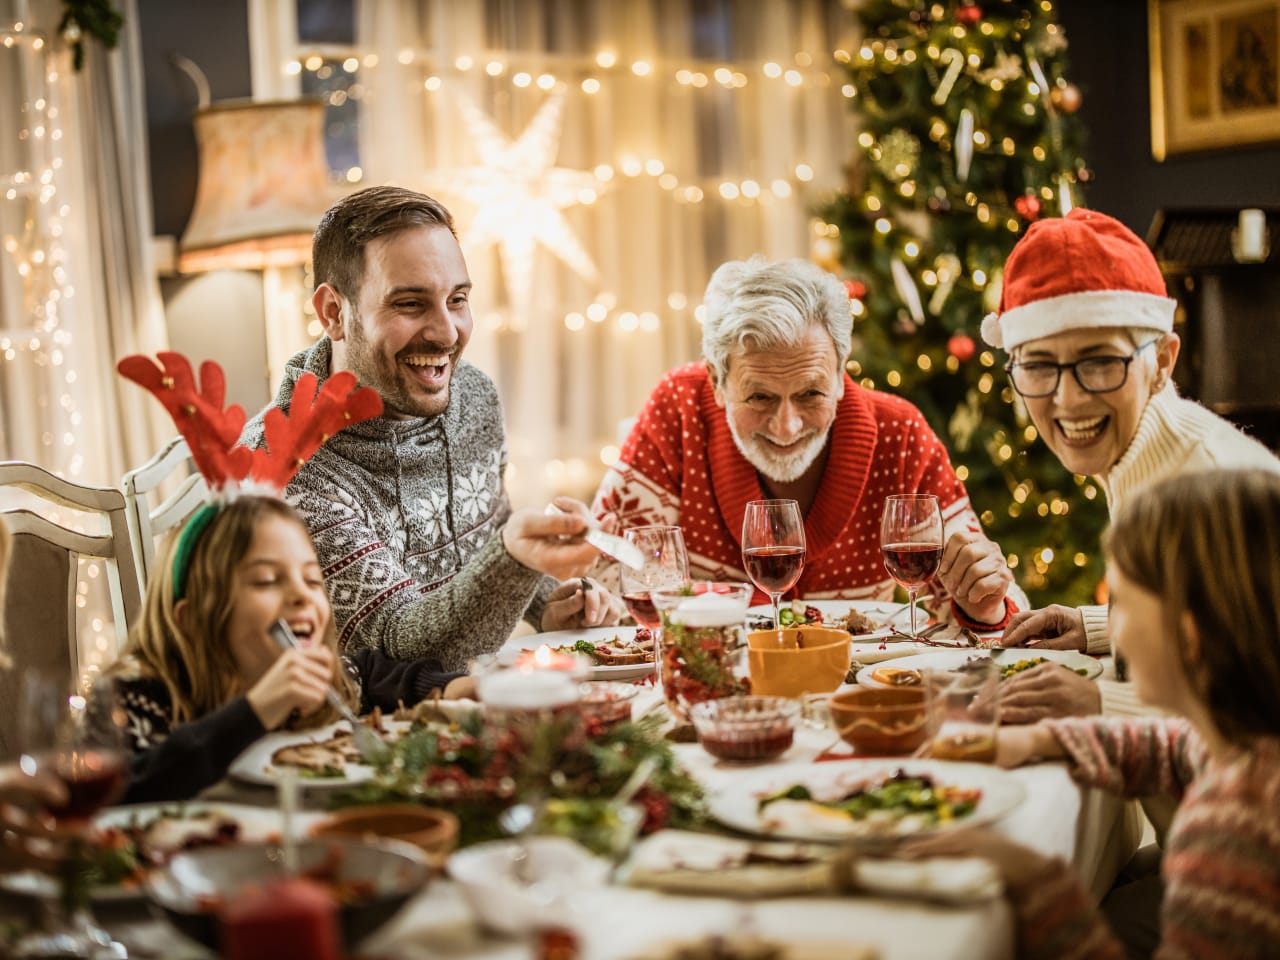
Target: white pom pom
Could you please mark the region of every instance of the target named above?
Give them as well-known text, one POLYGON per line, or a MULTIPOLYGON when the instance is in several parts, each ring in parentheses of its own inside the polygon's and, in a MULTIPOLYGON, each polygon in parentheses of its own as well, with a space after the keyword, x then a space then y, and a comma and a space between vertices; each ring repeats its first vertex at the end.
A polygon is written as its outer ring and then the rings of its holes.
POLYGON ((983 319, 981 326, 981 336, 986 343, 993 347, 1002 348, 1004 344, 999 315, 993 312, 986 315, 983 319))

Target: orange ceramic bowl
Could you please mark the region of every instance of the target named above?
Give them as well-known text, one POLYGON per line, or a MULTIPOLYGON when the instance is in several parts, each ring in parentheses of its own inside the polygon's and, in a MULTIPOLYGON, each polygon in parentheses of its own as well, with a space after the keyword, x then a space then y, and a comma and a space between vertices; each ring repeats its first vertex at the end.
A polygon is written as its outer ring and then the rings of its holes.
POLYGON ((920 688, 882 688, 860 687, 833 695, 829 701, 831 722, 842 738, 860 754, 883 755, 898 755, 914 752, 928 737, 928 728, 925 692, 920 688))
POLYGON ((312 837, 350 836, 361 837, 378 837, 403 841, 422 849, 434 866, 440 866, 457 845, 459 822, 454 814, 441 809, 406 803, 402 804, 379 804, 350 807, 336 811, 315 824, 309 832, 312 837))
POLYGON ((806 626, 796 628, 756 631, 748 634, 748 662, 753 694, 769 696, 797 697, 807 694, 832 692, 839 687, 847 675, 850 664, 850 634, 846 631, 827 628, 806 626))

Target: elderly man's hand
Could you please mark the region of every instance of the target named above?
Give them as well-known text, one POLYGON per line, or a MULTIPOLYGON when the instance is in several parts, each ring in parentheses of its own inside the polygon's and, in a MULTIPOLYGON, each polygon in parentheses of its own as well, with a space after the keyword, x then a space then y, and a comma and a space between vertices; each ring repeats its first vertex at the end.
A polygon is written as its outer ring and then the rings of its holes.
POLYGON ((1002 682, 1000 696, 1000 717, 1002 723, 1013 724, 1033 723, 1042 719, 1069 716, 1085 716, 1099 713, 1101 709, 1101 695, 1096 683, 1055 662, 1048 662, 1016 674, 1002 682))
POLYGON ((997 623, 1003 621, 1005 614, 1004 598, 1014 579, 999 545, 978 533, 963 530, 955 532, 946 543, 937 578, 947 590, 967 617, 978 623, 997 623))
POLYGON ((624 603, 596 581, 588 578, 582 578, 564 582, 549 595, 541 620, 541 629, 545 632, 568 629, 575 629, 616 625, 626 611, 624 603))
POLYGON ((1020 611, 1012 615, 1001 639, 1001 644, 1006 647, 1028 646, 1055 649, 1086 650, 1087 638, 1082 613, 1079 609, 1055 604, 1038 610, 1020 611))
MULTIPOLYGON (((503 545, 511 556, 525 566, 559 579, 567 579, 582 576, 600 557, 600 552, 580 538, 588 526, 589 514, 585 505, 579 504, 581 512, 563 512, 564 508, 549 514, 526 508, 513 513, 502 530, 503 545)), ((575 503, 562 498, 556 503, 575 503)))

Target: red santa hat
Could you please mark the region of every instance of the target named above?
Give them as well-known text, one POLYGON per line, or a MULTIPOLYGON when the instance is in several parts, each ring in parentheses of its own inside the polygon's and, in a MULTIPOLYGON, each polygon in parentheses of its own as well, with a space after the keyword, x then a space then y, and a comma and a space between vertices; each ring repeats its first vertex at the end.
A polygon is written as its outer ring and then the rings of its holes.
POLYGON ((1171 332, 1176 302, 1167 296, 1164 280, 1153 254, 1140 238, 1118 221, 1099 212, 1076 208, 1064 218, 1045 219, 1032 224, 1006 260, 999 311, 985 317, 981 329, 983 339, 992 346, 1010 351, 1022 343, 1071 330, 1119 327, 1134 327, 1171 332))

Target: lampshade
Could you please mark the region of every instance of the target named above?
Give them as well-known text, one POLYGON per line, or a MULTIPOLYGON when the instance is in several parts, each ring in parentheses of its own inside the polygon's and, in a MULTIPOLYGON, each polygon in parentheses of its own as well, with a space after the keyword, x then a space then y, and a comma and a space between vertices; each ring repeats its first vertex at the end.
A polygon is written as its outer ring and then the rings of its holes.
POLYGON ((199 155, 199 181, 193 212, 180 242, 179 270, 184 273, 223 269, 257 269, 303 263, 309 259, 313 232, 334 193, 325 159, 323 135, 324 107, 321 101, 304 100, 281 102, 224 101, 198 110, 194 122, 199 155))

